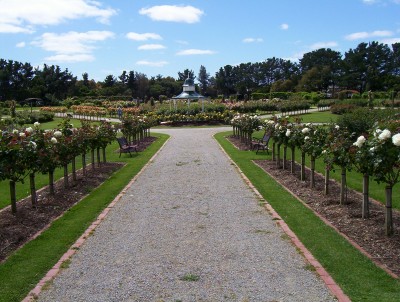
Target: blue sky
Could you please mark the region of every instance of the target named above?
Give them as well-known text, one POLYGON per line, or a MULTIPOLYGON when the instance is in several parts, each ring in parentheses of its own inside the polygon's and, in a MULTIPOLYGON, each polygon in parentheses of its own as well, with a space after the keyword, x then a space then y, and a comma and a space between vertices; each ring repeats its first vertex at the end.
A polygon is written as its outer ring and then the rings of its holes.
POLYGON ((197 76, 201 64, 212 76, 222 66, 251 62, 259 62, 272 57, 297 60, 305 53, 320 48, 330 48, 344 53, 362 42, 375 41, 390 44, 400 41, 400 0, 222 0, 167 0, 161 1, 127 0, 0 0, 0 58, 30 63, 34 66, 40 66, 44 63, 66 68, 81 80, 82 73, 87 72, 90 78, 102 81, 109 73, 118 76, 124 70, 141 72, 151 76, 159 75, 177 77, 177 73, 187 68, 193 70, 197 76))

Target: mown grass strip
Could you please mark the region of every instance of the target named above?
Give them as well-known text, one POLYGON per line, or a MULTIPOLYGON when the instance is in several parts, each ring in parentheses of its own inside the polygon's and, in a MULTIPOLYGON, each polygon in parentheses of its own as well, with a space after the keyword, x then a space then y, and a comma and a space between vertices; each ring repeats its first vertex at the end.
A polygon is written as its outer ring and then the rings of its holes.
POLYGON ((126 164, 123 168, 116 172, 105 182, 100 186, 92 191, 87 197, 68 211, 59 219, 53 222, 50 228, 44 232, 36 239, 28 243, 9 257, 6 262, 0 264, 0 301, 21 301, 68 249, 97 217, 102 211, 142 168, 164 143, 167 140, 168 136, 164 134, 151 135, 159 137, 147 150, 131 157, 125 154, 118 158, 119 153, 116 153, 117 146, 114 144, 107 148, 108 161, 116 161, 125 162, 126 164))
MULTIPOLYGON (((262 195, 266 199, 315 257, 331 275, 352 301, 399 301, 400 293, 400 282, 390 276, 362 254, 340 235, 324 223, 311 211, 289 193, 259 167, 252 163, 253 158, 259 160, 260 156, 251 151, 240 151, 224 138, 229 132, 215 134, 215 138, 262 195)), ((270 158, 270 155, 263 155, 263 158, 270 158)))

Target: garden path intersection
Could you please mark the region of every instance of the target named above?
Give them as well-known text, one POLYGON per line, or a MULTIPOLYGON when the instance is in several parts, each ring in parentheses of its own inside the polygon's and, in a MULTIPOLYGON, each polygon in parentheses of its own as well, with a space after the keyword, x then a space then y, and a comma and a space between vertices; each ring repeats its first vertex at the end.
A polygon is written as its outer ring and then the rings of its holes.
POLYGON ((265 208, 259 205, 259 198, 243 179, 238 171, 213 138, 214 133, 230 129, 224 128, 156 129, 171 136, 159 153, 129 186, 118 201, 71 259, 68 268, 62 270, 38 297, 38 301, 235 301, 337 301, 319 276, 309 268, 308 264, 265 208))

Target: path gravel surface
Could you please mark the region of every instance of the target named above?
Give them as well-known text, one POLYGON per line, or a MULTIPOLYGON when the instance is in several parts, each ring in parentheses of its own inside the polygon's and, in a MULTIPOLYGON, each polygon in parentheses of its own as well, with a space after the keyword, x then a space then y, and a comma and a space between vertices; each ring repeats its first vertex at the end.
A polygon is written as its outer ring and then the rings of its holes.
POLYGON ((259 199, 247 185, 213 138, 211 134, 225 129, 206 128, 198 129, 179 129, 157 130, 171 135, 170 139, 155 159, 143 172, 71 260, 69 267, 63 270, 39 297, 39 301, 204 301, 336 301, 316 274, 307 268, 307 264, 268 213, 259 203, 259 199))

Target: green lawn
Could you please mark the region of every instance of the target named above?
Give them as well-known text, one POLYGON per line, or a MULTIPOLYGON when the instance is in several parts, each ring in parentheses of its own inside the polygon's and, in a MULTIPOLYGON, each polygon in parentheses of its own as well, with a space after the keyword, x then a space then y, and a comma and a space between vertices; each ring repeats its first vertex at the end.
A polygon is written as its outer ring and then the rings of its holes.
POLYGON ((338 115, 333 114, 329 111, 325 111, 321 112, 312 112, 298 116, 300 117, 302 122, 305 123, 325 123, 336 122, 338 115))
POLYGON ((218 133, 215 137, 224 149, 250 180, 264 197, 285 221, 296 234, 302 242, 331 275, 352 301, 399 301, 400 293, 400 282, 390 276, 357 250, 341 236, 319 219, 312 211, 307 208, 272 179, 260 168, 252 163, 252 159, 270 158, 270 155, 257 155, 252 151, 240 151, 235 148, 223 137, 231 132, 218 133))
POLYGON ((93 191, 79 203, 66 212, 61 218, 53 222, 50 228, 37 238, 30 242, 10 256, 5 262, 0 264, 0 301, 8 302, 15 301, 21 301, 38 282, 49 270, 97 217, 101 212, 143 167, 168 138, 166 134, 151 134, 158 137, 158 138, 148 149, 132 156, 124 154, 119 159, 118 147, 116 142, 107 147, 107 157, 108 161, 115 161, 127 163, 124 167, 116 172, 105 182, 93 191))

